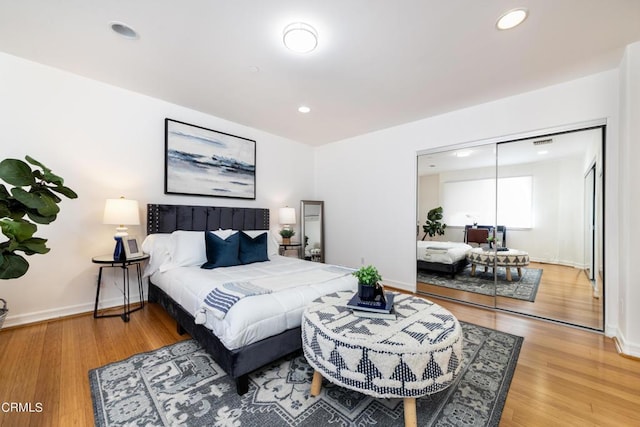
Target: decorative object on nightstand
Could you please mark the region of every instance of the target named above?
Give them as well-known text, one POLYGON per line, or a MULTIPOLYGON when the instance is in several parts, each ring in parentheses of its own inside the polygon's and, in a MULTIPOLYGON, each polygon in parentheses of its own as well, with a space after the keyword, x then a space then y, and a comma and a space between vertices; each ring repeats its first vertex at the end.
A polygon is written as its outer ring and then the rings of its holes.
POLYGON ((107 199, 105 205, 103 220, 104 224, 118 225, 114 238, 116 242, 113 256, 113 260, 122 261, 126 260, 126 256, 122 238, 128 236, 126 225, 140 225, 138 200, 131 200, 121 197, 118 199, 107 199))
POLYGON ((291 238, 295 233, 291 226, 292 225, 296 224, 296 217, 295 208, 284 207, 279 209, 279 219, 280 223, 284 227, 280 230, 280 234, 282 237, 282 241, 285 246, 291 244, 291 238))
MULTIPOLYGON (((103 255, 92 258, 92 262, 100 265, 99 271, 94 309, 94 318, 115 317, 121 317, 124 322, 129 322, 130 314, 143 308, 144 306, 144 295, 141 264, 148 259, 150 255, 146 254, 121 260, 117 259, 110 255, 103 255), (98 314, 98 307, 103 268, 122 268, 122 280, 123 306, 122 313, 112 314, 98 314), (139 294, 139 302, 138 306, 132 309, 130 299, 130 288, 129 267, 134 266, 136 270, 136 276, 139 294)), ((136 239, 127 239, 131 241, 136 239)))

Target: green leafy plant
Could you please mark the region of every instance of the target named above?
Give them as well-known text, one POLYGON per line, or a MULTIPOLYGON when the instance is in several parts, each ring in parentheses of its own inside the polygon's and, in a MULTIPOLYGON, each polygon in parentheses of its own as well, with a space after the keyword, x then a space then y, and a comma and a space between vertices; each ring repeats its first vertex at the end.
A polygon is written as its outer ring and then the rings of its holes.
POLYGON ((7 188, 4 184, 0 183, 0 224, 2 232, 8 240, 0 243, 0 279, 11 279, 23 276, 29 268, 29 264, 23 256, 15 252, 21 252, 26 255, 45 254, 51 249, 46 246, 47 239, 40 238, 33 235, 37 232, 37 224, 48 224, 55 221, 60 210, 58 204, 62 200, 58 194, 71 199, 77 198, 77 194, 72 190, 64 185, 64 180, 41 163, 26 155, 28 164, 21 160, 15 159, 6 159, 0 162, 0 179, 11 187, 7 188), (37 166, 32 170, 29 164, 37 166))
POLYGON ((375 286, 378 282, 382 280, 382 278, 377 269, 373 266, 369 265, 370 266, 363 267, 351 274, 357 278, 359 283, 366 286, 375 286))
POLYGON ((292 229, 285 228, 285 229, 280 230, 279 234, 284 238, 290 238, 295 235, 295 231, 292 229))
POLYGON ((425 236, 428 235, 433 238, 436 235, 445 235, 446 224, 442 223, 441 221, 443 218, 443 207, 438 207, 430 210, 427 214, 427 219, 423 228, 424 233, 425 231, 425 236))

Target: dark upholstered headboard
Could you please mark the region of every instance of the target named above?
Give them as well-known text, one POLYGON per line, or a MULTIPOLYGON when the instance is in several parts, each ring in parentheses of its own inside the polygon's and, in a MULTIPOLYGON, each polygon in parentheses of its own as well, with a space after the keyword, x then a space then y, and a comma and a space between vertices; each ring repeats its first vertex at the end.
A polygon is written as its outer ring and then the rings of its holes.
POLYGON ((245 208, 223 207, 197 206, 154 204, 147 204, 147 234, 160 233, 168 233, 178 230, 187 230, 191 231, 227 229, 244 230, 269 230, 269 210, 264 208, 245 208))

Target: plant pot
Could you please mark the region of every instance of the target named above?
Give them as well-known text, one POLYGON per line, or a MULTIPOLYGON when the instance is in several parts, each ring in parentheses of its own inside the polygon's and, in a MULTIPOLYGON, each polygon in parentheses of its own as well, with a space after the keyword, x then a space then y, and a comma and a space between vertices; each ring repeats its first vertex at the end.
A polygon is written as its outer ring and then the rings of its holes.
POLYGON ((360 299, 364 301, 371 301, 375 299, 376 293, 376 286, 365 285, 361 283, 358 283, 358 294, 360 299))
POLYGON ((292 239, 283 237, 282 240, 283 245, 287 245, 291 244, 291 240, 292 239))

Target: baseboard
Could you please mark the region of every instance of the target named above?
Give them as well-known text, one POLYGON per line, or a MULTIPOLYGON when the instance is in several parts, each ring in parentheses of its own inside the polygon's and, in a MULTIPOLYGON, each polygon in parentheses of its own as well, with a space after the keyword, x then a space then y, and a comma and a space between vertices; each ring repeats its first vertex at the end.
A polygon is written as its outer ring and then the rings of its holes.
POLYGON ((385 279, 383 282, 384 285, 388 285, 395 288, 412 293, 416 293, 416 283, 411 284, 407 283, 390 280, 385 279))
MULTIPOLYGON (((25 325, 52 320, 64 317, 93 312, 95 302, 87 303, 57 308, 12 316, 10 311, 3 325, 3 329, 6 328, 25 325)), ((114 307, 123 306, 123 301, 122 296, 101 301, 99 308, 100 310, 114 307)), ((140 294, 130 295, 130 300, 132 304, 140 302, 140 294)))
POLYGON ((616 334, 612 337, 616 346, 618 353, 623 356, 635 359, 640 361, 640 345, 633 343, 628 342, 625 338, 623 333, 618 329, 616 334))

